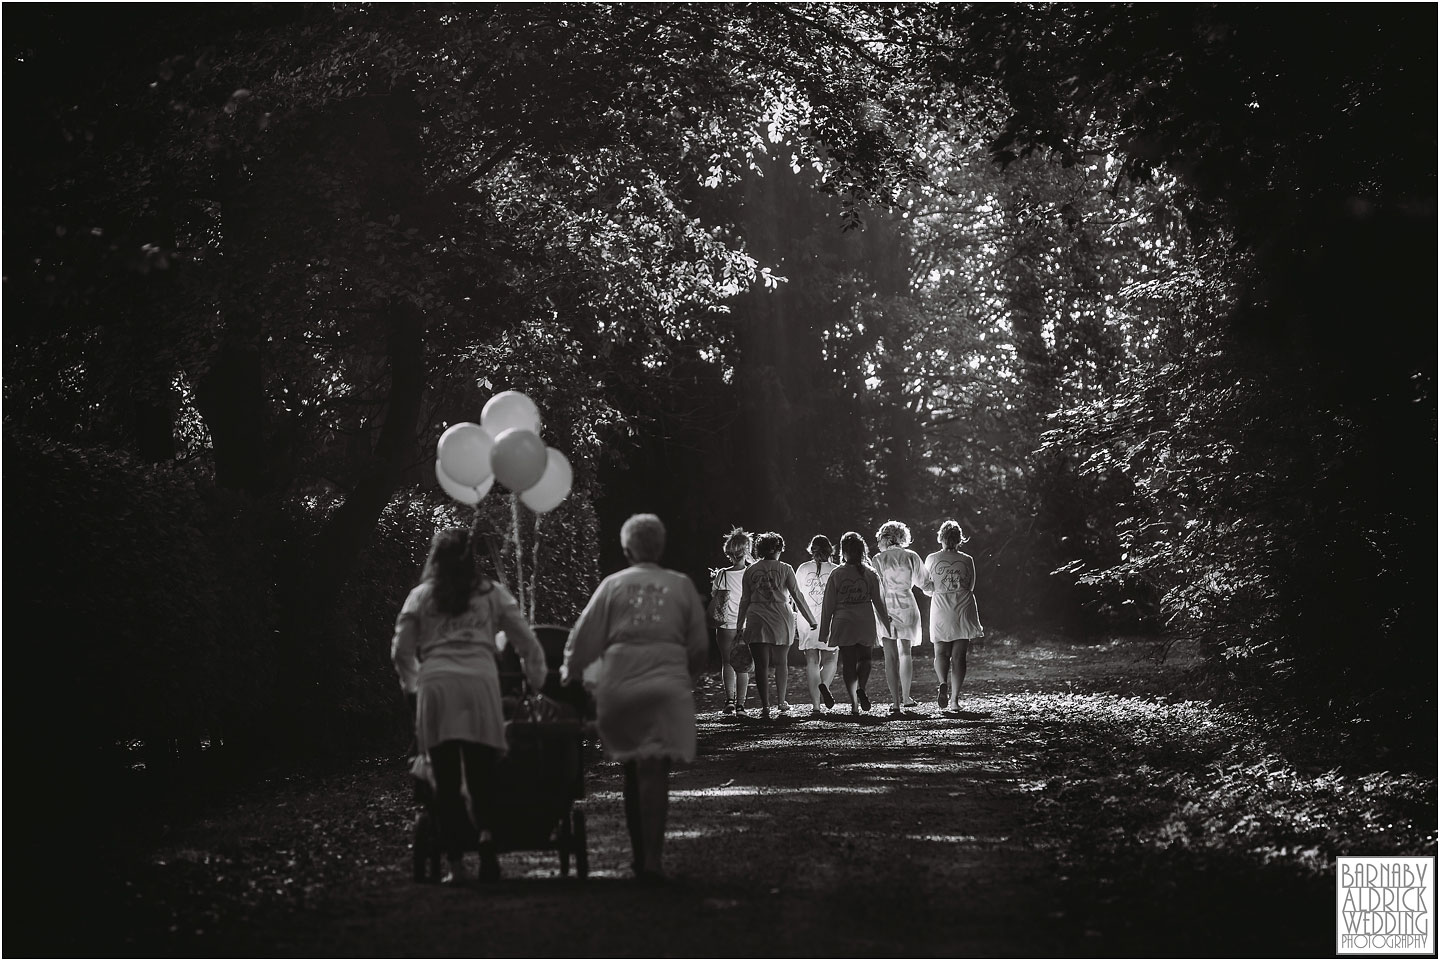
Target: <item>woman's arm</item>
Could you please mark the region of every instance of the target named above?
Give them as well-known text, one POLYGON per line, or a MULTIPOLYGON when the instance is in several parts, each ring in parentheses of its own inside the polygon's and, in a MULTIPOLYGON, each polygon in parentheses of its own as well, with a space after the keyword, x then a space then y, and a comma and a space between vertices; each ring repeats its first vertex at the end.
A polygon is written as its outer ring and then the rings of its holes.
POLYGON ((912 584, 927 594, 933 594, 933 579, 928 567, 914 551, 910 552, 912 575, 912 584))
POLYGON ((934 570, 932 563, 936 555, 932 554, 924 560, 923 565, 926 572, 926 583, 922 588, 923 592, 928 596, 932 597, 935 593, 934 570))
POLYGON ((609 579, 600 584, 572 629, 566 643, 561 671, 561 682, 566 685, 573 679, 578 679, 588 665, 602 654, 609 635, 608 612, 609 579))
POLYGON ((397 617, 395 630, 392 640, 392 662, 397 671, 402 689, 407 694, 415 694, 417 687, 419 662, 417 654, 420 630, 420 624, 418 588, 408 595, 397 617))
POLYGON ((508 641, 515 646, 530 686, 538 691, 544 687, 548 666, 544 651, 522 613, 514 596, 503 585, 497 584, 492 588, 494 595, 493 601, 498 610, 497 623, 506 633, 508 641))
POLYGON ((742 584, 741 597, 737 614, 736 623, 737 638, 742 638, 745 621, 751 597, 753 579, 751 575, 754 566, 746 569, 742 577, 742 584))
POLYGON ((869 585, 873 606, 878 619, 884 624, 888 635, 892 628, 891 617, 888 611, 880 586, 878 576, 872 571, 866 571, 865 575, 869 585))
POLYGON ((835 608, 837 591, 833 574, 827 582, 822 602, 822 607, 817 637, 820 642, 829 646, 829 634, 835 608))
POLYGON ((812 629, 817 628, 817 621, 810 609, 806 597, 799 591, 798 584, 793 568, 786 565, 787 588, 798 609, 804 616, 812 629))

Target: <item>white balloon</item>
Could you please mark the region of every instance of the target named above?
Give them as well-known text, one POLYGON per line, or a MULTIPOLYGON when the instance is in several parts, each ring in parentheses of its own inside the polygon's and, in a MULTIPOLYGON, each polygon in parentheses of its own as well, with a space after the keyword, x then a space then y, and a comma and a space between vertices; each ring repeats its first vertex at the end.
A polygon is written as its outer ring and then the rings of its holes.
POLYGON ((496 437, 491 452, 491 464, 496 480, 515 493, 526 491, 541 479, 547 466, 546 447, 534 431, 512 428, 501 433, 496 437))
POLYGON ((528 507, 537 513, 547 512, 558 506, 569 494, 573 480, 573 471, 566 457, 558 450, 546 447, 547 464, 543 475, 535 485, 521 494, 520 499, 528 507))
POLYGON ((491 475, 490 454, 493 444, 492 435, 480 425, 469 422, 454 424, 442 434, 437 445, 437 457, 450 478, 463 486, 476 487, 491 475))
POLYGON ((538 435, 541 429, 541 419, 537 406, 524 394, 514 390, 500 393, 492 397, 485 405, 482 411, 482 424, 492 437, 497 439, 506 429, 517 429, 530 431, 538 435))
POLYGON ((468 505, 475 505, 487 495, 493 486, 495 479, 493 475, 487 477, 477 486, 465 486, 450 478, 437 458, 435 468, 437 480, 446 493, 454 499, 468 505))

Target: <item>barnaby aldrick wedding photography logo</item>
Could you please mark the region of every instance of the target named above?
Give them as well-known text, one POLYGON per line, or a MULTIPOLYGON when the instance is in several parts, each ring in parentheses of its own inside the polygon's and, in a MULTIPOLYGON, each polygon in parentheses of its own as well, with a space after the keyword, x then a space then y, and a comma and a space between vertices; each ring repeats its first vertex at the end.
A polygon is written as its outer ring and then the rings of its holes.
POLYGON ((1338 857, 1336 872, 1336 955, 1434 955, 1434 899, 1435 859, 1427 857, 1338 857))

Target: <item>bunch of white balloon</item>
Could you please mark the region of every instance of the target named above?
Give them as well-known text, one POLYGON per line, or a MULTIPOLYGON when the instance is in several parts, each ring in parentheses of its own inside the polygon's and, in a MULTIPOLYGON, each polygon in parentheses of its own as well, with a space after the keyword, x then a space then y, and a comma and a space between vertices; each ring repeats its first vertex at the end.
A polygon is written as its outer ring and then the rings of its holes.
POLYGON ((483 408, 480 424, 468 422, 451 425, 440 437, 437 448, 436 477, 441 487, 454 499, 468 505, 477 505, 489 492, 496 481, 519 496, 520 501, 537 513, 545 513, 557 507, 569 494, 574 476, 570 465, 563 453, 544 444, 540 437, 541 417, 535 404, 522 392, 508 390, 492 397, 483 408))

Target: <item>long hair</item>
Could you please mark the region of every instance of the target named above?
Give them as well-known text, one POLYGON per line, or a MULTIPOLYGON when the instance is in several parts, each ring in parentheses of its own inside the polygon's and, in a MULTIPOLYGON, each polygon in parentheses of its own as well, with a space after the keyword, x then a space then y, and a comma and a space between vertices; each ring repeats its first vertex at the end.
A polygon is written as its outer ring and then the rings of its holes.
POLYGON ((445 616, 456 616, 468 610, 473 594, 487 592, 492 584, 477 570, 470 533, 463 528, 448 528, 435 533, 422 577, 433 584, 432 600, 437 610, 445 616))
POLYGON ((840 548, 845 563, 861 566, 864 564, 868 551, 865 540, 859 533, 852 531, 843 535, 840 542, 840 548))
POLYGON ((830 559, 833 553, 833 547, 828 537, 823 534, 817 534, 812 537, 807 548, 807 552, 813 557, 816 553, 823 553, 826 560, 830 559))

